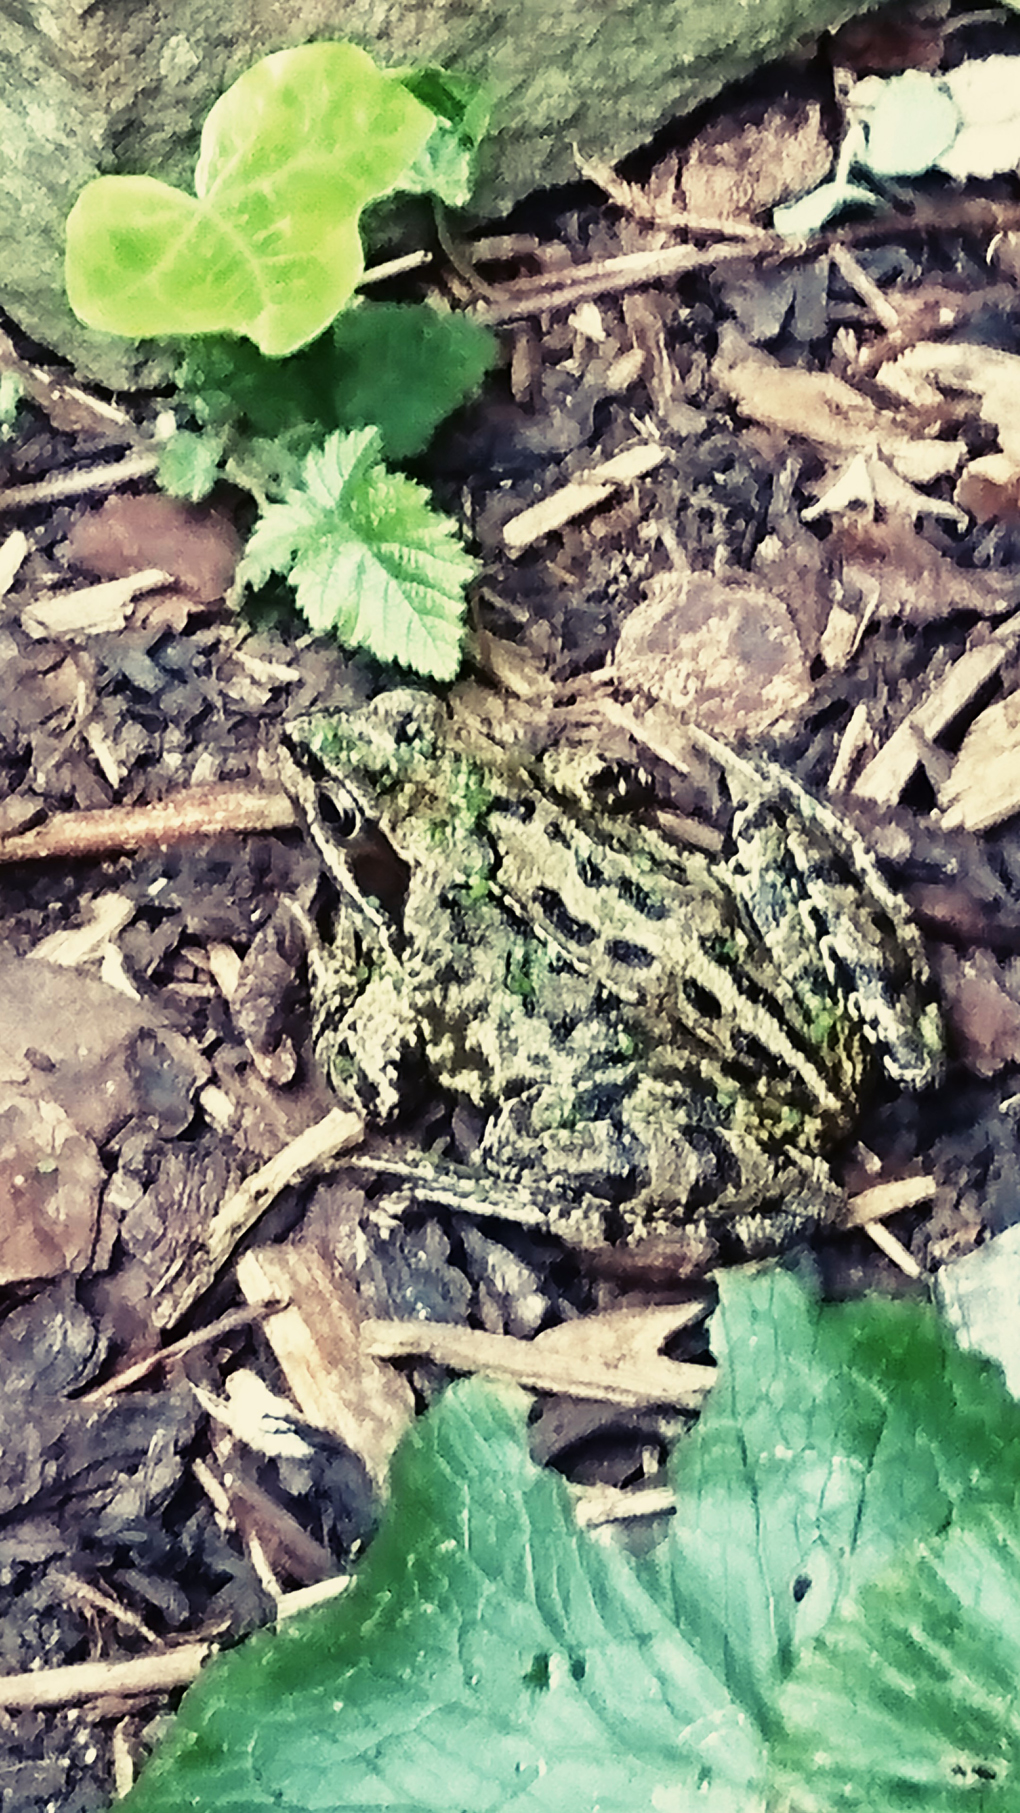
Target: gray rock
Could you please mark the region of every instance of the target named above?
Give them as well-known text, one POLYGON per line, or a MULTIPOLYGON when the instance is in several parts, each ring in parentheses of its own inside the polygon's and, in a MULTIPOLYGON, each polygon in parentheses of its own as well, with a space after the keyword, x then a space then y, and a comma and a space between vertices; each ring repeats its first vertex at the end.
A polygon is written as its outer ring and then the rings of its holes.
POLYGON ((864 10, 859 0, 640 0, 641 4, 593 8, 589 0, 563 0, 551 9, 534 0, 506 0, 494 7, 465 7, 456 0, 347 0, 250 1, 243 9, 226 0, 137 1, 27 0, 21 8, 4 8, 4 57, 0 67, 0 137, 6 157, 0 194, 0 236, 5 252, 0 301, 10 316, 43 344, 73 360, 83 374, 119 387, 152 378, 155 367, 137 346, 85 330, 67 308, 62 277, 64 221, 81 187, 98 172, 148 172, 190 190, 201 122, 219 93, 264 53, 318 38, 352 38, 392 67, 434 63, 486 80, 497 103, 493 134, 485 147, 474 212, 478 218, 498 215, 527 192, 574 178, 573 141, 588 155, 613 161, 649 138, 660 125, 804 38, 864 10))

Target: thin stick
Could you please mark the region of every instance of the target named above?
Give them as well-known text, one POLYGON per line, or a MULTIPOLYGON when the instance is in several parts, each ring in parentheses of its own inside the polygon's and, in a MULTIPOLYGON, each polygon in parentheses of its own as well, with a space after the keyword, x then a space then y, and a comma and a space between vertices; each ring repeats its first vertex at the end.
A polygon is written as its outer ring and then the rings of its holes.
POLYGON ((111 464, 84 469, 53 472, 45 480, 9 488, 0 492, 0 511, 12 511, 43 502, 117 488, 134 480, 152 475, 159 467, 159 456, 154 452, 138 452, 111 464))
POLYGON ((101 1401, 128 1388, 157 1368, 173 1362, 206 1343, 252 1322, 275 1315, 288 1306, 282 1299, 255 1303, 229 1312, 197 1331, 146 1357, 78 1398, 76 1402, 89 1404, 101 1401))
POLYGON ((167 847, 198 837, 215 838, 225 833, 244 834, 290 828, 296 824, 293 802, 283 793, 250 787, 221 784, 177 793, 167 800, 142 806, 127 806, 56 814, 36 828, 0 838, 0 864, 61 857, 79 857, 167 847))

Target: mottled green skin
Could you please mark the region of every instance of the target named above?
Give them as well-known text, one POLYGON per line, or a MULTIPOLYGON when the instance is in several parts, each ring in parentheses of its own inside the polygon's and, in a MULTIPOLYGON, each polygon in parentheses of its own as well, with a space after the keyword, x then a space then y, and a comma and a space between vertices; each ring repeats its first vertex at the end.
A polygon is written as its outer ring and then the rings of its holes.
POLYGON ((311 719, 291 728, 283 775, 342 894, 336 940, 313 964, 316 1049, 332 1083, 384 1119, 398 1107, 410 1060, 423 1063, 439 1085, 492 1112, 480 1154, 492 1175, 532 1207, 510 1211, 582 1242, 727 1221, 755 1249, 775 1244, 778 1225, 826 1214, 839 1199, 820 1155, 851 1123, 864 1093, 882 1072, 914 1088, 939 1074, 943 1034, 920 939, 863 848, 841 821, 779 775, 738 765, 746 800, 735 818, 731 853, 714 861, 606 809, 583 809, 563 793, 563 756, 556 758, 557 793, 547 791, 540 764, 521 765, 492 747, 459 741, 439 700, 402 690, 342 717, 311 719), (406 891, 393 911, 366 897, 354 878, 350 837, 356 818, 380 831, 407 869, 406 891))

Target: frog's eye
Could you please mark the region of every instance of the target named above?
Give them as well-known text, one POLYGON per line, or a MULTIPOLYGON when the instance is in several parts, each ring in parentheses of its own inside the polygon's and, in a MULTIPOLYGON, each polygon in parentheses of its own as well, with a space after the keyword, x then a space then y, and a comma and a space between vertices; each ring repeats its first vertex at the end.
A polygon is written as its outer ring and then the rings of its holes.
POLYGON ((319 793, 319 813, 322 824, 336 842, 347 842, 356 837, 362 826, 362 817, 358 807, 352 798, 338 789, 321 787, 319 793))

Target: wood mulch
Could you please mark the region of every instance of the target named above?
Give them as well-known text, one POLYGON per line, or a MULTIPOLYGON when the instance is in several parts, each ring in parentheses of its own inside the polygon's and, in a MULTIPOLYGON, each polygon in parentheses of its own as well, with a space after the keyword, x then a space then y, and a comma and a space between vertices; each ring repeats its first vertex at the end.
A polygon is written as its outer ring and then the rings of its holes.
MULTIPOLYGON (((455 1104, 429 1099, 385 1138, 331 1098, 309 1064, 307 995, 288 897, 310 902, 319 876, 272 771, 281 720, 325 701, 360 700, 386 679, 371 662, 224 603, 248 517, 237 493, 185 508, 156 491, 152 432, 164 399, 98 397, 6 325, 0 373, 18 373, 28 398, 0 445, 0 1202, 0 1811, 87 1813, 126 1784, 203 1655, 336 1585, 373 1531, 394 1442, 451 1374, 483 1369, 538 1392, 535 1449, 589 1489, 587 1517, 612 1518, 636 1490, 658 1511, 663 1457, 702 1401, 711 1251, 679 1246, 579 1256, 522 1229, 417 1209, 399 1167, 440 1142, 464 1147, 476 1133, 455 1104)), ((613 173, 583 162, 578 188, 533 200, 509 222, 434 246, 431 263, 380 288, 405 300, 435 293, 498 327, 505 357, 480 400, 444 427, 420 473, 462 521, 483 562, 459 699, 533 738, 541 727, 606 744, 636 732, 679 812, 710 838, 722 807, 684 736, 687 722, 767 754, 837 801, 877 853, 924 928, 952 1030, 954 1066, 934 1100, 877 1103, 839 1163, 854 1201, 847 1225, 816 1248, 826 1288, 924 1291, 926 1277, 1015 1221, 1020 1179, 1015 1109, 1020 1065, 1020 187, 1012 176, 963 187, 933 176, 897 188, 887 210, 792 247, 765 228, 776 172, 811 171, 831 108, 831 53, 767 74, 613 173)), ((982 55, 985 42, 929 25, 926 56, 982 55)), ((995 50, 1020 50, 1017 25, 993 30, 995 50)))

